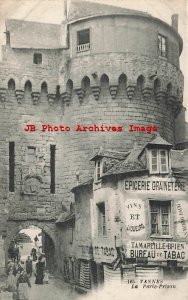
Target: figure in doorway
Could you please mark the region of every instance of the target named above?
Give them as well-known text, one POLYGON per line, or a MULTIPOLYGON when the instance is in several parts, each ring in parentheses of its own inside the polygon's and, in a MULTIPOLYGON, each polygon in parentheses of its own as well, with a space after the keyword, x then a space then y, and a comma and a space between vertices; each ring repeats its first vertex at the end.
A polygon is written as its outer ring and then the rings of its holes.
POLYGON ((34 262, 35 261, 37 260, 37 252, 35 248, 32 248, 30 255, 32 256, 34 262))
POLYGON ((35 284, 43 284, 44 274, 44 264, 42 261, 41 263, 42 257, 39 257, 37 264, 36 262, 36 267, 35 276, 36 274, 35 284))
POLYGON ((31 258, 30 257, 29 255, 26 261, 26 272, 30 278, 32 275, 33 267, 31 258))

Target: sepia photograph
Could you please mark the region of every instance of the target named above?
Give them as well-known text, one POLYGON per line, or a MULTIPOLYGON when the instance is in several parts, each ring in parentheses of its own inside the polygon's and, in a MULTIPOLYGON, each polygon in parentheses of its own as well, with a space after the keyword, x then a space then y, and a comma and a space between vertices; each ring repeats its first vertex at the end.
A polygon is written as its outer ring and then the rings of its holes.
POLYGON ((0 300, 137 300, 174 300, 186 300, 188 296, 188 84, 187 68, 188 62, 188 0, 0 0, 0 300))

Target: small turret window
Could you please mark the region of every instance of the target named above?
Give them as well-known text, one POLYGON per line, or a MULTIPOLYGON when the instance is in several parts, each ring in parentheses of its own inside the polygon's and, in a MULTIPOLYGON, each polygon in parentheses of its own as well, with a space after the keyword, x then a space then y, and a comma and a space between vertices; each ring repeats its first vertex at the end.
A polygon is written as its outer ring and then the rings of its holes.
POLYGON ((83 29, 85 30, 78 31, 77 34, 77 52, 81 52, 88 51, 90 48, 90 30, 88 29, 83 29))
POLYGON ((33 59, 33 63, 36 64, 42 64, 42 54, 40 53, 34 53, 33 59))
POLYGON ((160 34, 158 34, 158 46, 159 56, 164 57, 166 58, 167 56, 167 38, 160 34))

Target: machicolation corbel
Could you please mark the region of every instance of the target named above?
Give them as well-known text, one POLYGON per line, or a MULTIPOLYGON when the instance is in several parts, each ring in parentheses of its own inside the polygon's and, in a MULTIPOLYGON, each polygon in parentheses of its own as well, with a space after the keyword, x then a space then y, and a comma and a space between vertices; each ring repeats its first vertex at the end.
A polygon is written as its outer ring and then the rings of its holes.
POLYGON ((0 100, 3 102, 5 102, 6 96, 6 88, 0 88, 0 100))
POLYGON ((158 105, 159 103, 160 105, 160 101, 161 103, 165 98, 166 94, 166 90, 164 88, 158 87, 160 88, 157 88, 154 92, 155 99, 158 105))
POLYGON ((101 89, 99 85, 95 86, 91 86, 91 89, 95 99, 96 100, 100 99, 99 98, 100 92, 101 89))
POLYGON ((80 88, 75 88, 75 91, 78 96, 80 102, 81 102, 82 104, 83 100, 85 93, 84 89, 80 88))
POLYGON ((32 92, 32 94, 33 104, 36 105, 39 101, 40 93, 38 92, 32 92))
POLYGON ((23 100, 24 95, 24 91, 22 90, 16 90, 15 92, 17 100, 18 103, 21 104, 23 100))
POLYGON ((71 93, 70 93, 67 91, 61 94, 62 101, 66 104, 64 105, 69 106, 71 99, 71 93))
POLYGON ((130 100, 132 100, 135 90, 136 84, 132 82, 129 83, 128 81, 126 89, 127 91, 127 95, 130 100))
POLYGON ((49 105, 52 105, 55 101, 56 95, 54 94, 48 94, 48 99, 49 105))
POLYGON ((115 99, 116 98, 118 85, 110 85, 109 88, 112 99, 115 99))

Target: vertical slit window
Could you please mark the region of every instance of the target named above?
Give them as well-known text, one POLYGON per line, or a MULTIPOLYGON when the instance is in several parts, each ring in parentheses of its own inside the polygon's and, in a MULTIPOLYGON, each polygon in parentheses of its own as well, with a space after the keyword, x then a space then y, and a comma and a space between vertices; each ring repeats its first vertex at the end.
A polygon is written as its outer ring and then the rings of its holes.
POLYGON ((159 34, 158 37, 158 45, 159 55, 162 57, 167 57, 167 41, 166 37, 163 36, 159 34))
POLYGON ((54 145, 50 145, 50 169, 51 177, 50 192, 53 194, 55 194, 55 156, 56 146, 54 145))
POLYGON ((14 176, 15 174, 15 143, 13 142, 9 142, 9 190, 10 192, 14 192, 15 190, 14 176))
POLYGON ((98 211, 98 235, 102 237, 108 236, 107 235, 106 220, 105 203, 99 203, 98 205, 97 203, 98 211))

